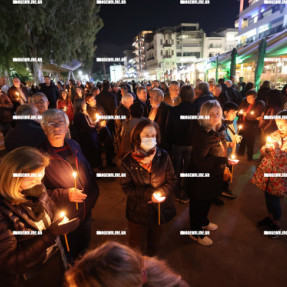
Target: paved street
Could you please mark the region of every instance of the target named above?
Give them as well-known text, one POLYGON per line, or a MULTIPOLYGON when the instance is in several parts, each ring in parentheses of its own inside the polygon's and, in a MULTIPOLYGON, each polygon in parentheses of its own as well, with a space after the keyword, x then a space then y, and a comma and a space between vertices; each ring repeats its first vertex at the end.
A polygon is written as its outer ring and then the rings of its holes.
MULTIPOLYGON (((189 230, 188 205, 176 204, 178 215, 175 219, 164 227, 164 234, 159 252, 160 257, 164 258, 177 271, 194 287, 233 286, 231 287, 272 286, 280 287, 286 286, 287 278, 286 268, 287 248, 287 236, 282 236, 276 239, 270 239, 262 235, 262 231, 256 227, 256 222, 266 216, 265 204, 263 193, 249 182, 255 170, 255 163, 251 163, 240 157, 241 161, 239 166, 235 168, 235 173, 233 185, 233 192, 239 197, 234 200, 224 199, 226 206, 219 207, 213 205, 209 217, 211 221, 219 225, 219 229, 211 233, 211 237, 214 242, 213 246, 207 248, 199 245, 186 236, 179 236, 179 230, 189 230)), ((127 222, 125 216, 125 196, 116 180, 106 178, 99 180, 100 196, 93 213, 93 234, 91 247, 95 247, 107 240, 114 240, 127 244, 127 236, 96 236, 96 230, 127 230, 127 222)), ((283 230, 287 230, 287 199, 282 201, 283 213, 283 230)))

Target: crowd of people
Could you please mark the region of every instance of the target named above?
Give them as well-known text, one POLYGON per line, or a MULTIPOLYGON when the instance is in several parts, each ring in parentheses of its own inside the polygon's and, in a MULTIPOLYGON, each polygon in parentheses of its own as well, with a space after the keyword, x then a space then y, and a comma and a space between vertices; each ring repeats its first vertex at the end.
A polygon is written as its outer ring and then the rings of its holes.
POLYGON ((190 286, 163 262, 151 256, 156 256, 162 232, 162 225, 171 221, 177 213, 174 201, 189 205, 190 230, 195 232, 190 238, 203 246, 212 246, 213 240, 203 232, 218 230, 218 225, 209 221, 208 215, 212 204, 224 205, 223 197, 233 200, 237 198, 231 190, 233 170, 238 162, 235 156, 246 156, 246 161, 253 161, 258 167, 251 182, 264 192, 268 215, 256 224, 266 230, 279 231, 280 227, 281 212, 280 199, 287 194, 286 177, 265 177, 266 173, 287 173, 287 85, 280 91, 271 87, 271 82, 264 81, 257 93, 253 83, 235 82, 235 78, 204 81, 197 80, 195 85, 178 81, 125 82, 111 83, 105 81, 94 84, 88 81, 85 86, 79 81, 69 80, 69 84, 55 83, 46 75, 44 84, 28 87, 17 78, 13 78, 13 86, 7 87, 4 77, 0 79, 0 131, 5 139, 4 146, 6 153, 0 162, 0 282, 8 282, 6 286, 39 286, 40 280, 49 286, 61 286, 64 272, 67 286, 190 286), (110 241, 94 250, 89 250, 92 228, 90 216, 100 194, 95 173, 110 168, 119 169, 124 176, 120 178, 120 186, 127 197, 126 212, 129 247, 110 241), (14 232, 41 232, 41 235, 15 235, 14 232), (59 212, 64 210, 69 221, 63 223, 59 212), (27 173, 39 176, 22 177, 14 175, 27 173))

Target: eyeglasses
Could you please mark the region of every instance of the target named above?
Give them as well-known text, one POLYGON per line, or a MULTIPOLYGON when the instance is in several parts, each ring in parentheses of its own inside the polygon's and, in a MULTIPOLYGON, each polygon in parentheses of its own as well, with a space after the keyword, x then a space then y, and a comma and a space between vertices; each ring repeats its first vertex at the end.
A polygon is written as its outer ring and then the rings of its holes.
POLYGON ((67 125, 66 124, 65 122, 59 122, 57 123, 53 122, 49 122, 44 125, 47 126, 49 128, 55 128, 59 127, 62 128, 67 125))
POLYGON ((47 101, 45 101, 42 99, 43 100, 35 101, 34 100, 34 104, 43 104, 47 101))

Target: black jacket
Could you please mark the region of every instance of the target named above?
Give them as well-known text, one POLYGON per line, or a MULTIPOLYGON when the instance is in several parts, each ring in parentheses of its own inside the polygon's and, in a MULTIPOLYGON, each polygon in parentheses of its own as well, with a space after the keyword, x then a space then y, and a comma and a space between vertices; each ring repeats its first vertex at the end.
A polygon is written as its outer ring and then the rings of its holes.
POLYGON ((128 220, 132 222, 144 225, 150 225, 157 224, 158 216, 158 204, 152 203, 147 203, 151 200, 153 192, 158 191, 164 191, 167 197, 165 201, 161 203, 161 223, 168 223, 176 214, 176 210, 172 198, 172 193, 176 186, 177 180, 171 161, 167 152, 159 148, 158 148, 152 162, 152 169, 151 174, 139 165, 137 161, 132 158, 131 152, 126 155, 122 160, 121 165, 121 172, 126 173, 126 177, 121 177, 121 185, 123 190, 127 196, 126 215, 128 220))
POLYGON ((77 164, 77 171, 78 175, 77 180, 77 188, 84 190, 84 193, 88 195, 84 203, 79 203, 78 206, 79 210, 77 212, 75 202, 70 202, 69 199, 68 192, 69 188, 75 187, 74 179, 72 175, 74 170, 71 164, 56 153, 53 148, 47 140, 39 147, 40 151, 49 155, 50 157, 50 164, 45 170, 45 176, 43 179, 43 183, 46 187, 49 195, 60 210, 65 210, 68 218, 78 217, 83 219, 85 215, 89 213, 95 204, 99 194, 99 190, 96 182, 94 173, 83 154, 79 145, 75 140, 65 139, 65 141, 69 147, 77 164))
POLYGON ((224 91, 222 91, 220 95, 217 97, 214 98, 220 103, 220 104, 223 109, 224 104, 230 101, 230 99, 226 92, 224 91))
POLYGON ((240 105, 242 101, 242 99, 240 93, 236 90, 234 88, 230 87, 229 89, 228 87, 226 91, 228 96, 230 100, 231 101, 238 105, 240 105))
POLYGON ((36 147, 43 143, 46 138, 45 134, 39 123, 33 120, 18 120, 15 128, 9 131, 6 136, 5 139, 5 146, 8 152, 19 147, 26 146, 36 147))
POLYGON ((115 94, 108 91, 103 91, 98 95, 96 96, 97 106, 100 106, 104 111, 106 115, 114 115, 117 105, 117 98, 115 94))
POLYGON ((161 148, 166 149, 164 150, 169 150, 168 140, 167 139, 167 134, 168 130, 167 129, 167 125, 169 114, 171 107, 172 106, 170 106, 164 102, 161 102, 160 106, 158 108, 156 116, 154 120, 159 126, 160 128, 161 138, 161 142, 159 146, 161 148))
POLYGON ((56 108, 56 104, 57 100, 59 97, 59 91, 56 85, 52 84, 52 83, 48 86, 44 83, 40 85, 40 92, 44 93, 47 97, 49 101, 49 108, 56 108))
POLYGON ((144 110, 143 118, 144 117, 146 117, 147 118, 151 109, 151 107, 149 102, 147 99, 146 103, 143 103, 137 96, 134 101, 134 104, 141 104, 144 110))
POLYGON ((227 163, 227 158, 225 152, 227 149, 224 131, 226 127, 222 126, 218 132, 212 130, 208 132, 208 131, 196 123, 193 131, 194 134, 193 139, 192 160, 187 173, 209 173, 211 177, 193 177, 187 178, 186 190, 192 200, 213 200, 221 191, 223 179, 223 174, 224 168, 227 163), (225 150, 223 150, 220 144, 220 139, 225 150))
POLYGON ((258 94, 257 99, 262 101, 266 102, 266 96, 271 89, 271 88, 266 87, 262 87, 258 90, 258 94))
POLYGON ((180 119, 180 116, 189 115, 195 115, 194 104, 189 102, 181 102, 178 106, 171 108, 169 116, 167 128, 168 136, 168 142, 175 145, 182 146, 192 146, 192 129, 196 120, 186 119, 180 119))
MULTIPOLYGON (((259 124, 259 122, 257 119, 258 116, 259 118, 264 110, 265 104, 263 101, 256 99, 256 101, 254 104, 254 105, 247 115, 244 122, 244 130, 242 130, 243 134, 247 129, 252 128, 257 128, 259 124), (252 116, 251 111, 255 112, 254 113, 252 116)), ((246 112, 249 106, 248 102, 247 101, 245 97, 239 107, 239 110, 244 110, 242 111, 246 112)), ((243 116, 241 115, 239 119, 239 123, 242 123, 243 121, 243 116)))
POLYGON ((209 92, 207 93, 202 95, 194 100, 193 104, 194 106, 194 110, 195 114, 198 114, 200 111, 200 109, 202 105, 203 104, 207 101, 211 100, 215 100, 215 97, 209 92))

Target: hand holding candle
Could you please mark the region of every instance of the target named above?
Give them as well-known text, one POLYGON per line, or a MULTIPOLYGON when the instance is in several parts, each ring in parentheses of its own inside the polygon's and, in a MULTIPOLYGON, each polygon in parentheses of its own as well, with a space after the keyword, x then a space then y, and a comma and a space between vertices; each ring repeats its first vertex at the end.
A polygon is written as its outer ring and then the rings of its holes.
MULTIPOLYGON (((77 189, 77 172, 74 171, 72 174, 74 178, 75 185, 75 189, 77 189)), ((78 202, 76 202, 76 208, 78 211, 78 202)))
POLYGON ((162 192, 154 192, 152 196, 152 200, 154 203, 158 203, 158 225, 160 225, 160 214, 161 216, 160 207, 160 203, 164 201, 166 199, 166 195, 165 197, 162 192))
POLYGON ((228 164, 230 165, 234 165, 239 163, 239 161, 236 157, 235 154, 232 154, 230 158, 228 158, 228 164))

